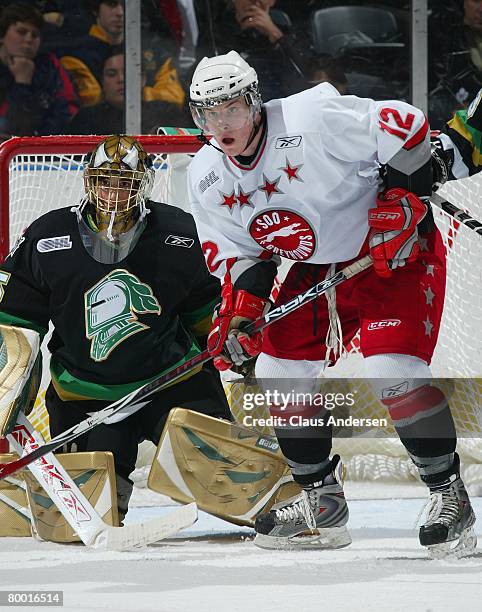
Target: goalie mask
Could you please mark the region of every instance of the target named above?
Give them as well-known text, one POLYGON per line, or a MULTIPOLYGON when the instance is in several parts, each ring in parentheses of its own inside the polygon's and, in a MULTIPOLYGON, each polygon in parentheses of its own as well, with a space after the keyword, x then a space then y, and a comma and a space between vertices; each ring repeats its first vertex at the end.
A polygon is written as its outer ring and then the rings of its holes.
POLYGON ((205 57, 198 65, 193 76, 190 91, 190 108, 193 119, 198 128, 208 133, 212 134, 226 126, 233 130, 241 129, 250 121, 254 122, 261 109, 261 99, 258 89, 258 79, 255 70, 235 51, 231 51, 227 54, 210 58, 205 57), (241 102, 237 104, 227 104, 237 99, 241 102))
POLYGON ((151 159, 139 142, 131 136, 113 135, 101 141, 88 158, 84 172, 84 184, 86 196, 76 210, 80 232, 85 247, 92 257, 102 263, 116 263, 124 259, 134 248, 146 224, 145 218, 147 213, 146 204, 152 190, 154 175, 151 159))

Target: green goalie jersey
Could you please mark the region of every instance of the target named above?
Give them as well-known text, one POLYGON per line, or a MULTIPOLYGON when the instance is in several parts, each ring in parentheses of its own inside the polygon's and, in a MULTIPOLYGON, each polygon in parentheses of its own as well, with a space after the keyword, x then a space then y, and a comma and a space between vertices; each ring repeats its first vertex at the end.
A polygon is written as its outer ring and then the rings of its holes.
POLYGON ((53 384, 62 399, 99 399, 113 401, 155 378, 171 367, 182 363, 199 352, 199 342, 209 331, 213 308, 219 300, 220 290, 219 281, 208 273, 191 215, 173 206, 149 202, 146 227, 132 252, 118 264, 106 264, 95 261, 85 250, 78 228, 76 216, 69 207, 53 211, 37 219, 25 232, 0 268, 0 323, 36 329, 43 337, 52 321, 54 330, 48 345, 51 356, 51 372, 53 384))
MULTIPOLYGON (((466 167, 466 175, 472 175, 479 172, 482 168, 482 88, 466 110, 457 111, 454 116, 447 124, 444 130, 454 144, 461 156, 462 162, 466 167)), ((461 178, 463 177, 459 171, 454 178, 461 178)))

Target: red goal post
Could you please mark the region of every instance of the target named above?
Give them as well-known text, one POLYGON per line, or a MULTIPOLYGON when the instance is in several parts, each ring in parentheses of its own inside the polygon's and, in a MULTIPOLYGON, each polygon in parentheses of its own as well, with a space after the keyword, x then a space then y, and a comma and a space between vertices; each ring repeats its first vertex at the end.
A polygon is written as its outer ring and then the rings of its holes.
MULTIPOLYGON (((62 159, 68 156, 84 156, 91 151, 105 136, 91 136, 53 136, 31 137, 15 137, 4 142, 0 146, 0 262, 4 259, 13 245, 11 238, 11 215, 12 197, 11 181, 12 161, 16 169, 20 166, 13 161, 18 157, 22 157, 19 164, 24 166, 28 173, 30 165, 35 166, 34 160, 43 156, 62 159)), ((158 156, 162 155, 195 153, 202 145, 198 139, 194 136, 181 135, 177 136, 166 136, 146 135, 137 137, 148 153, 158 156)), ((66 201, 64 205, 75 204, 66 201)), ((32 215, 31 221, 36 217, 32 215)))

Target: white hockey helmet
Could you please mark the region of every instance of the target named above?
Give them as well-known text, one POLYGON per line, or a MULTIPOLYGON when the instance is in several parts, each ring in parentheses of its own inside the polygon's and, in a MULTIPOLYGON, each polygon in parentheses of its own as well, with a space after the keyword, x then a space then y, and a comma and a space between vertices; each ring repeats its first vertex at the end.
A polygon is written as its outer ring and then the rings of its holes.
POLYGON ((258 78, 256 72, 236 51, 232 50, 228 54, 211 57, 204 57, 199 63, 194 73, 190 89, 190 106, 194 121, 201 130, 205 128, 205 119, 203 109, 210 108, 239 97, 244 97, 254 116, 261 108, 261 99, 258 88, 258 78))

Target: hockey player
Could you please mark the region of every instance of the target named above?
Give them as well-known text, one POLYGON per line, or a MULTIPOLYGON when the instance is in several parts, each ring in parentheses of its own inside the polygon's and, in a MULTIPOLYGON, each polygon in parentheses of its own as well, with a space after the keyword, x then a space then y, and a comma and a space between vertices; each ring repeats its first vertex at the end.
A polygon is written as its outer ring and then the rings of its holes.
MULTIPOLYGON (((192 209, 209 269, 222 279, 222 301, 207 342, 217 368, 223 370, 241 364, 261 352, 256 363, 256 377, 266 385, 289 379, 305 392, 315 388, 314 379, 337 358, 335 337, 347 343, 359 328, 367 375, 390 415, 400 437, 429 491, 429 513, 418 537, 433 555, 465 554, 475 548, 474 515, 460 475, 454 425, 446 398, 430 382, 430 361, 436 342, 443 306, 445 283, 445 253, 429 207, 422 198, 431 194, 432 178, 428 124, 422 112, 406 103, 395 101, 377 102, 352 96, 342 96, 326 82, 296 95, 262 104, 255 71, 233 50, 226 55, 203 59, 196 68, 191 85, 191 109, 196 125, 214 138, 196 154, 188 173, 192 209), (338 269, 370 252, 374 265, 341 285, 324 299, 305 306, 259 333, 249 336, 241 328, 265 311, 280 257, 294 262, 280 290, 277 305, 288 301, 338 269)), ((324 416, 322 411, 306 401, 295 403, 285 412, 271 405, 271 415, 280 417, 276 431, 280 446, 302 491, 301 496, 256 518, 256 543, 262 547, 341 547, 352 542, 346 528, 348 511, 343 492, 340 457, 330 458, 331 432, 329 425, 293 425, 285 414, 324 416), (308 530, 319 535, 304 537, 308 530)))
MULTIPOLYGON (((195 355, 208 333, 213 307, 219 300, 219 281, 208 273, 198 240, 192 216, 178 208, 149 200, 153 182, 152 161, 138 141, 131 137, 114 135, 103 140, 94 150, 85 169, 86 196, 76 208, 67 207, 47 213, 31 224, 2 265, 0 280, 0 324, 35 330, 42 337, 46 334, 50 320, 55 328, 48 346, 51 353, 51 383, 45 393, 51 436, 59 434, 98 410, 195 355)), ((128 476, 135 466, 139 441, 148 439, 157 444, 171 408, 179 406, 223 418, 231 418, 217 370, 208 368, 198 369, 159 393, 143 409, 121 422, 97 427, 74 442, 78 451, 112 451, 115 460, 119 513, 123 518, 133 486, 128 476)))
POLYGON ((448 180, 464 178, 480 172, 482 168, 482 88, 466 110, 457 111, 451 119, 440 132, 434 132, 432 136, 432 154, 434 162, 434 182, 441 185, 448 180))

